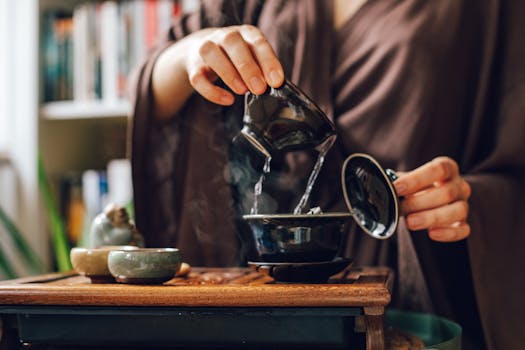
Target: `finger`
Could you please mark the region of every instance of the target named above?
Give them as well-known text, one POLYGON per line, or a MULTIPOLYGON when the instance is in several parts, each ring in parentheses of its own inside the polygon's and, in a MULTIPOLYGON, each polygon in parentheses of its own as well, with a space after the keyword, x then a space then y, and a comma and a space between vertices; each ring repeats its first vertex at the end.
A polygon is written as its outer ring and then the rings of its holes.
POLYGON ((247 87, 243 82, 240 76, 230 60, 224 52, 215 42, 208 40, 202 44, 199 50, 199 53, 205 65, 209 66, 222 80, 229 87, 237 94, 243 94, 247 91, 247 87))
POLYGON ((464 200, 468 200, 470 197, 472 192, 470 184, 465 180, 466 179, 461 178, 461 192, 464 200))
POLYGON ((436 208, 459 200, 467 200, 470 192, 466 187, 469 187, 463 179, 459 177, 452 180, 431 188, 419 192, 414 195, 406 196, 401 202, 401 211, 403 215, 407 215, 413 212, 436 208))
POLYGON ((431 161, 412 171, 407 173, 394 182, 397 194, 401 196, 409 195, 426 188, 432 185, 436 182, 444 181, 458 175, 459 174, 458 165, 453 159, 446 157, 438 157, 431 161))
POLYGON ((209 77, 210 72, 204 67, 201 67, 188 71, 190 83, 195 90, 201 95, 208 100, 217 104, 224 105, 230 105, 234 103, 234 96, 227 91, 219 87, 212 83, 209 77))
POLYGON ((249 46, 244 40, 239 32, 235 30, 231 30, 224 35, 221 41, 221 46, 231 61, 244 82, 252 93, 256 94, 260 94, 264 93, 267 87, 266 82, 260 68, 253 55, 249 46))
POLYGON ((465 222, 460 222, 447 227, 439 227, 433 228, 428 231, 429 236, 432 240, 442 242, 453 242, 461 240, 467 238, 470 234, 471 230, 470 225, 465 222))
POLYGON ((418 212, 408 215, 406 219, 408 228, 412 230, 416 230, 427 229, 433 227, 450 225, 455 222, 461 222, 466 220, 468 213, 468 205, 466 201, 456 201, 456 202, 437 208, 418 212))
POLYGON ((278 88, 284 83, 284 72, 282 66, 273 49, 265 37, 258 28, 250 25, 243 25, 240 30, 242 35, 249 44, 253 53, 261 68, 266 80, 271 87, 278 88))

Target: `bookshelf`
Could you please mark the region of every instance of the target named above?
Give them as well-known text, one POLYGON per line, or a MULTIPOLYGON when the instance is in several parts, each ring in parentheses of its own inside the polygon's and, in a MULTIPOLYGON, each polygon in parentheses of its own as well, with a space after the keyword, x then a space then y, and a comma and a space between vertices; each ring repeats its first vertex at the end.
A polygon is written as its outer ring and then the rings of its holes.
MULTIPOLYGON (((146 56, 149 48, 155 45, 155 36, 166 33, 169 23, 163 13, 169 10, 172 16, 198 8, 198 0, 128 0, 106 1, 84 0, 19 0, 10 2, 2 2, 1 8, 5 21, 1 28, 10 28, 10 35, 0 35, 0 49, 13 54, 0 55, 4 69, 0 69, 1 75, 10 77, 10 83, 1 83, 0 115, 10 116, 9 132, 4 128, 0 134, 0 153, 6 154, 16 174, 17 202, 13 204, 13 219, 42 260, 51 268, 53 259, 50 244, 50 234, 47 211, 43 206, 39 190, 37 160, 40 151, 47 174, 58 199, 58 184, 61 176, 74 172, 81 173, 89 169, 105 169, 111 159, 126 158, 126 142, 130 104, 126 97, 122 78, 146 56), (71 68, 66 95, 54 95, 49 93, 50 86, 47 80, 53 73, 46 64, 49 54, 49 26, 58 17, 67 20, 58 29, 68 31, 71 40, 91 33, 84 30, 79 32, 72 21, 77 14, 86 21, 86 12, 96 12, 96 21, 106 21, 113 35, 101 35, 98 39, 107 43, 100 43, 102 60, 110 61, 97 66, 99 77, 88 76, 93 72, 93 63, 85 61, 92 58, 88 52, 85 57, 77 55, 69 63, 71 68), (111 44, 122 42, 123 34, 120 18, 122 10, 152 16, 159 25, 154 28, 146 22, 141 24, 144 34, 130 27, 126 39, 150 40, 140 48, 126 48, 134 52, 134 59, 125 61, 128 54, 111 44), (91 71, 87 74, 80 67, 89 66, 91 71), (101 20, 99 12, 111 19, 101 20), (120 68, 124 59, 125 70, 120 68), (82 79, 78 79, 79 71, 82 79)), ((74 47, 66 46, 66 50, 75 51, 74 47)), ((84 45, 79 52, 90 49, 84 45)))
POLYGON ((129 73, 139 64, 167 33, 171 21, 183 12, 196 9, 197 0, 130 0, 108 1, 80 0, 39 0, 39 7, 39 74, 40 80, 39 129, 39 144, 46 169, 53 178, 70 171, 83 171, 92 167, 103 168, 110 159, 125 157, 125 138, 130 106, 127 97, 129 73), (65 148, 74 154, 66 156, 61 153, 65 148), (77 158, 91 160, 83 165, 77 158), (97 155, 98 163, 93 160, 92 153, 97 155))
POLYGON ((94 101, 59 101, 44 103, 40 108, 40 112, 41 118, 48 120, 65 120, 88 119, 111 118, 122 118, 128 116, 131 108, 127 100, 118 101, 113 103, 105 103, 101 101, 92 100, 94 101))
MULTIPOLYGON (((57 185, 57 198, 64 202, 64 188, 80 181, 84 200, 95 197, 100 205, 98 211, 102 210, 105 196, 111 196, 110 173, 106 174, 110 160, 126 158, 126 140, 130 105, 127 99, 128 78, 132 70, 140 64, 165 36, 173 19, 184 11, 196 10, 197 0, 130 0, 110 1, 76 0, 72 2, 55 0, 42 0, 39 12, 40 24, 40 70, 39 143, 43 161, 50 179, 57 185), (85 174, 99 173, 100 188, 88 184, 85 174), (86 188, 98 194, 85 196, 86 188)), ((86 211, 94 206, 85 203, 86 211)), ((92 211, 87 216, 89 221, 93 218, 92 211)))

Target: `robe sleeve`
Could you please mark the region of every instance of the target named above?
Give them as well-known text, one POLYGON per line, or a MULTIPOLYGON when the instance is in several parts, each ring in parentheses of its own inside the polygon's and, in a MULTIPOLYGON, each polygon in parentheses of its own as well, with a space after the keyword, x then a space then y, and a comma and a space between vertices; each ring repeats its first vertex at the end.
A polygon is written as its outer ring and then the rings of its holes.
POLYGON ((469 220, 472 226, 472 233, 468 240, 468 245, 474 285, 488 347, 492 349, 520 349, 525 343, 525 328, 523 320, 525 313, 525 303, 522 298, 525 287, 525 275, 523 271, 525 264, 525 94, 525 48, 522 43, 522 35, 525 29, 519 14, 525 10, 523 3, 513 3, 514 8, 511 12, 509 4, 502 2, 502 27, 505 34, 497 48, 498 58, 494 63, 494 72, 488 102, 498 100, 497 106, 487 109, 485 129, 481 134, 486 137, 479 140, 479 148, 487 148, 487 155, 466 177, 472 188, 471 207, 469 220))
POLYGON ((180 125, 175 117, 162 125, 157 125, 154 121, 154 111, 151 81, 152 74, 155 63, 161 53, 178 39, 191 32, 199 29, 201 25, 200 14, 196 12, 184 16, 173 25, 164 41, 132 75, 132 82, 131 101, 132 105, 130 137, 129 147, 131 155, 134 199, 135 217, 137 227, 145 236, 147 245, 158 244, 150 235, 154 221, 164 227, 173 227, 175 223, 166 212, 173 202, 170 192, 166 192, 167 195, 159 197, 159 203, 155 206, 155 210, 148 210, 152 199, 170 186, 168 178, 173 174, 174 155, 178 150, 180 125), (151 217, 151 213, 155 213, 155 217, 151 217))
POLYGON ((185 162, 189 156, 185 154, 188 150, 188 145, 191 132, 186 129, 195 127, 188 125, 196 120, 193 116, 203 114, 203 109, 210 108, 210 104, 197 94, 193 94, 180 111, 166 122, 158 122, 154 120, 154 109, 151 82, 152 74, 157 59, 163 51, 178 40, 191 33, 207 27, 221 27, 256 21, 261 9, 261 3, 257 1, 247 1, 240 3, 228 0, 218 1, 202 1, 199 11, 184 15, 173 24, 163 42, 134 73, 131 80, 131 102, 132 108, 128 147, 131 158, 136 226, 145 238, 147 246, 171 246, 176 244, 177 229, 180 225, 184 193, 185 162))

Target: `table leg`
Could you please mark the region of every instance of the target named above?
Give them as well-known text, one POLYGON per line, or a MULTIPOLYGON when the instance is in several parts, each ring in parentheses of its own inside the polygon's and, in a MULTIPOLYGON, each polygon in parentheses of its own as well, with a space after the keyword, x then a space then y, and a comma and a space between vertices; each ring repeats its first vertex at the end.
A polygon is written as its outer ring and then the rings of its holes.
POLYGON ((384 329, 384 307, 364 307, 365 320, 366 326, 366 350, 385 350, 384 329))
POLYGON ((9 350, 18 349, 19 347, 18 334, 17 330, 10 325, 10 318, 1 316, 0 319, 0 350, 9 350))

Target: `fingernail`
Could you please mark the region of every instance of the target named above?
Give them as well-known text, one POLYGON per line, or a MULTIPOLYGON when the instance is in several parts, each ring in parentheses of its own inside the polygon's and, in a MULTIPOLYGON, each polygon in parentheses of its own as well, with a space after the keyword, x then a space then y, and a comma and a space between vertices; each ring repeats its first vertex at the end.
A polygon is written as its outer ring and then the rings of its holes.
POLYGON ((233 103, 233 97, 229 94, 222 94, 220 98, 220 100, 223 104, 230 105, 233 103))
POLYGON ((394 184, 394 186, 398 195, 401 195, 399 196, 406 194, 404 193, 407 189, 407 185, 403 182, 397 181, 394 184))
POLYGON ((233 87, 235 91, 236 92, 241 94, 247 91, 245 90, 247 89, 245 85, 242 81, 238 79, 234 79, 232 83, 233 87))
POLYGON ((437 241, 443 241, 446 236, 445 232, 442 230, 430 230, 428 234, 431 239, 437 241))
POLYGON ((281 84, 282 80, 282 76, 279 71, 275 70, 273 70, 269 73, 269 77, 273 86, 276 87, 281 84))
POLYGON ((250 84, 252 88, 253 92, 262 93, 264 92, 266 88, 266 84, 259 78, 256 76, 255 76, 250 79, 250 84))
POLYGON ((416 215, 412 215, 407 218, 407 221, 409 228, 413 229, 417 229, 421 227, 423 224, 423 218, 420 216, 416 215))

